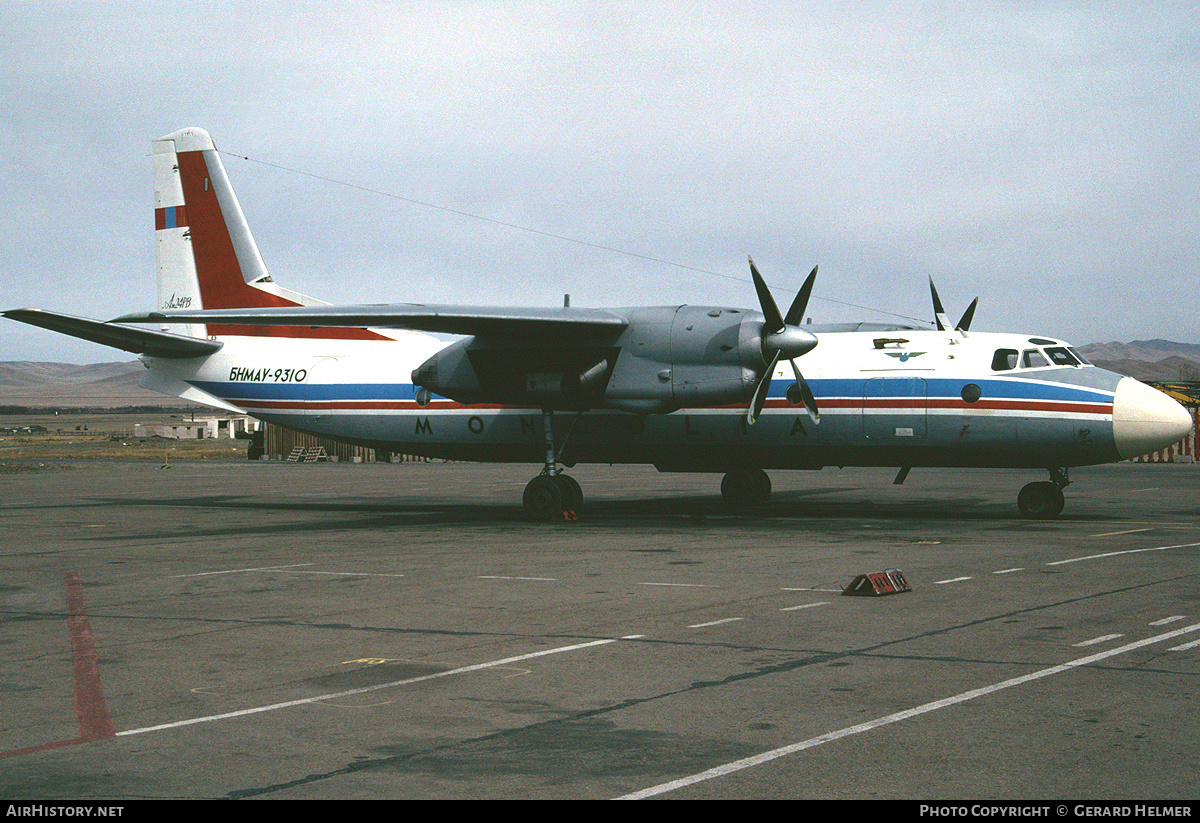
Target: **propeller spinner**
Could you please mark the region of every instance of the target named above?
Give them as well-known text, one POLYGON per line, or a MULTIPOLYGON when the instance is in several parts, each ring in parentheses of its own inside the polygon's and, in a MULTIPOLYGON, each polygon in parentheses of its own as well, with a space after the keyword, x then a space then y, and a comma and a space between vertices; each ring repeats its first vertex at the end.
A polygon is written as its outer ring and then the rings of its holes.
POLYGON ((763 409, 773 374, 780 359, 786 359, 791 363, 798 389, 806 410, 814 423, 819 422, 819 413, 814 396, 794 360, 816 347, 817 337, 798 327, 810 297, 817 271, 816 266, 802 285, 786 315, 781 314, 764 280, 751 259, 749 264, 764 316, 761 338, 763 355, 768 364, 756 388, 746 415, 747 424, 753 425, 763 409))

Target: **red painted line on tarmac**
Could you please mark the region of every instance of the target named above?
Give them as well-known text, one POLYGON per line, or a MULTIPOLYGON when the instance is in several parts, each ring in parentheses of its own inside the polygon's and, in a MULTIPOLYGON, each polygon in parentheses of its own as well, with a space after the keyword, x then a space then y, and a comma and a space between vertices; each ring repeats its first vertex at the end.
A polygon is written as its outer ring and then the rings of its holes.
POLYGON ((68 616, 68 631, 71 645, 73 665, 74 706, 79 719, 80 737, 1 752, 0 759, 110 738, 116 735, 105 703, 99 676, 98 657, 87 611, 82 582, 78 572, 65 572, 64 576, 67 596, 68 616))
POLYGON ((59 741, 18 749, 2 752, 0 752, 0 759, 28 754, 90 742, 91 740, 83 738, 77 738, 69 740, 59 741))
POLYGON ((78 572, 66 572, 65 577, 69 613, 68 626, 71 641, 74 675, 75 710, 79 716, 80 736, 86 740, 96 740, 114 736, 115 732, 104 699, 99 675, 98 658, 87 613, 82 583, 78 572))

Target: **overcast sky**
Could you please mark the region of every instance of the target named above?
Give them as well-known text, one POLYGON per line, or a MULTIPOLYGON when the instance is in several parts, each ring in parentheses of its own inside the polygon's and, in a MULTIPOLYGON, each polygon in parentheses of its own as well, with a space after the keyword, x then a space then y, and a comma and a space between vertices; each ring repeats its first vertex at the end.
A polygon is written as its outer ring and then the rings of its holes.
MULTIPOLYGON (((745 259, 751 254, 785 307, 814 263, 822 268, 808 313, 817 322, 931 317, 927 280, 932 275, 953 320, 979 294, 975 329, 1051 334, 1079 343, 1155 338, 1200 342, 1196 297, 1200 276, 1200 10, 1196 3, 796 3, 527 2, 287 3, 0 2, 0 151, 0 308, 39 307, 103 319, 155 305, 150 140, 188 125, 211 132, 272 276, 287 287, 334 302, 458 302, 536 305, 612 306, 684 303, 757 307, 745 259), (526 231, 411 203, 401 197, 524 227, 526 231)), ((131 359, 127 354, 0 319, 0 360, 97 361, 131 359)))

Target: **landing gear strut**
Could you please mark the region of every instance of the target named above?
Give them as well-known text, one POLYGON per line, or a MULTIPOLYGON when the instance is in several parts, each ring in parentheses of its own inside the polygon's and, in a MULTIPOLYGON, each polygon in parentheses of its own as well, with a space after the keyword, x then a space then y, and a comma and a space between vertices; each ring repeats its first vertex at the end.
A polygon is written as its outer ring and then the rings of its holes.
POLYGON ((556 448, 553 431, 551 410, 542 410, 543 428, 546 449, 544 467, 541 474, 528 482, 523 495, 523 504, 527 515, 533 520, 547 521, 560 517, 573 519, 582 507, 583 493, 578 481, 560 472, 558 464, 566 439, 556 448))
POLYGON ((1020 492, 1017 499, 1018 508, 1025 519, 1054 519, 1060 515, 1065 505, 1063 488, 1070 484, 1067 468, 1050 468, 1051 480, 1027 484, 1020 492))

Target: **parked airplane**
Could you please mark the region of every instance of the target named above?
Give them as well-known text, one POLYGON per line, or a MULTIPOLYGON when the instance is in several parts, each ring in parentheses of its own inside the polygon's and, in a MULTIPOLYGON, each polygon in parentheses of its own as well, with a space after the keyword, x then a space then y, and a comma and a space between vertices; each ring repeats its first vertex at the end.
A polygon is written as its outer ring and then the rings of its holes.
POLYGON ((1192 420, 1180 404, 1136 380, 1091 366, 1073 347, 1053 337, 969 332, 975 303, 952 328, 931 282, 937 330, 885 324, 802 325, 817 269, 811 273, 786 314, 782 314, 753 262, 750 268, 762 311, 722 306, 536 309, 408 304, 336 306, 281 288, 267 272, 209 134, 191 127, 153 141, 159 310, 103 322, 32 309, 4 311, 10 318, 140 354, 147 370, 139 385, 191 401, 246 413, 293 428, 387 451, 459 460, 543 463, 542 472, 527 485, 522 502, 530 517, 543 520, 582 506, 580 485, 559 469, 581 463, 651 463, 661 471, 722 472, 721 494, 734 505, 748 506, 770 497, 769 469, 812 469, 844 465, 898 467, 897 484, 912 467, 1012 467, 1046 470, 1051 479, 1024 486, 1016 501, 1024 517, 1051 518, 1062 512, 1069 467, 1118 461, 1164 447, 1185 436, 1192 420), (465 336, 449 344, 424 332, 465 336), (126 323, 158 323, 157 331, 126 323))

